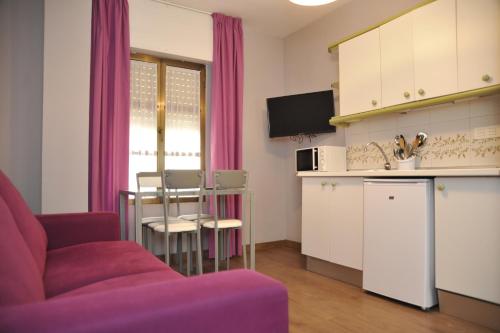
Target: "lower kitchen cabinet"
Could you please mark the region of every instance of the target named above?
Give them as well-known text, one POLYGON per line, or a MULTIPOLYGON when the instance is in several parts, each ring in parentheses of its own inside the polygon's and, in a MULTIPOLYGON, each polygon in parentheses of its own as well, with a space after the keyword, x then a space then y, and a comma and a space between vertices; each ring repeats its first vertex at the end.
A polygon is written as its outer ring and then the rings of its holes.
POLYGON ((436 278, 436 288, 443 290, 495 303, 500 305, 500 177, 486 178, 473 177, 469 178, 435 178, 435 214, 436 278))
POLYGON ((302 182, 302 253, 309 256, 356 269, 362 270, 363 231, 363 177, 303 177, 302 182))

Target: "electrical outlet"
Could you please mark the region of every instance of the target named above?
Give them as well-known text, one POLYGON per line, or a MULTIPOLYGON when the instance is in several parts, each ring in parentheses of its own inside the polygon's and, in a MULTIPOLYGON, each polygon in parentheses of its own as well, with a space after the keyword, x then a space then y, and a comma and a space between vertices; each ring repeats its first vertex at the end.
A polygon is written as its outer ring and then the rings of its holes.
POLYGON ((500 137, 500 125, 492 125, 494 126, 478 127, 474 128, 473 136, 475 141, 476 140, 492 138, 500 137))

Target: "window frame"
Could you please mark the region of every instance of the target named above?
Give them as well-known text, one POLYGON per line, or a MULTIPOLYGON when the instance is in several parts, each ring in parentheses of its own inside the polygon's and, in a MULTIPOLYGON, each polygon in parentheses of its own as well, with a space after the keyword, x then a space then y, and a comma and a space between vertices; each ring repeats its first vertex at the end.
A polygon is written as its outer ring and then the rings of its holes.
MULTIPOLYGON (((205 171, 205 149, 206 142, 205 137, 206 123, 206 65, 187 61, 164 58, 146 54, 133 52, 130 56, 130 60, 143 61, 143 62, 154 63, 157 65, 157 103, 156 107, 157 113, 157 171, 165 170, 165 134, 166 100, 166 67, 170 66, 200 71, 200 169, 205 171)), ((147 198, 143 200, 143 204, 148 204, 161 203, 160 198, 147 198)), ((180 202, 196 202, 197 198, 180 198, 180 202)), ((129 204, 134 202, 134 199, 130 199, 129 204)))

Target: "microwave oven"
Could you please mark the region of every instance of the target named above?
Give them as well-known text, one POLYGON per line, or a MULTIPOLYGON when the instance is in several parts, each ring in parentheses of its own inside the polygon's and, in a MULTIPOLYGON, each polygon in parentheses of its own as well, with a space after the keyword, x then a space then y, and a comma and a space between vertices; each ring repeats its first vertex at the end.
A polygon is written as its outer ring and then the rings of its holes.
POLYGON ((309 148, 297 149, 296 152, 296 171, 346 171, 346 148, 337 146, 318 146, 309 148))

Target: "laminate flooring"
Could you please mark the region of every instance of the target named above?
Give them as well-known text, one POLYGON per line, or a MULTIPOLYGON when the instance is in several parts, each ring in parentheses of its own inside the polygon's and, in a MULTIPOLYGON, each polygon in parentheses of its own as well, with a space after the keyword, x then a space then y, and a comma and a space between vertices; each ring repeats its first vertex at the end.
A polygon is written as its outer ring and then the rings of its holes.
MULTIPOLYGON (((287 286, 289 294, 289 320, 291 333, 354 332, 487 332, 494 332, 486 328, 451 316, 440 313, 436 307, 426 312, 416 307, 365 292, 360 288, 305 270, 305 259, 296 248, 284 246, 265 247, 256 251, 256 270, 282 282, 287 286)), ((231 269, 242 267, 242 258, 231 259, 231 269)), ((205 267, 209 271, 213 263, 205 267)), ((225 264, 221 264, 220 269, 225 269, 225 264)))

